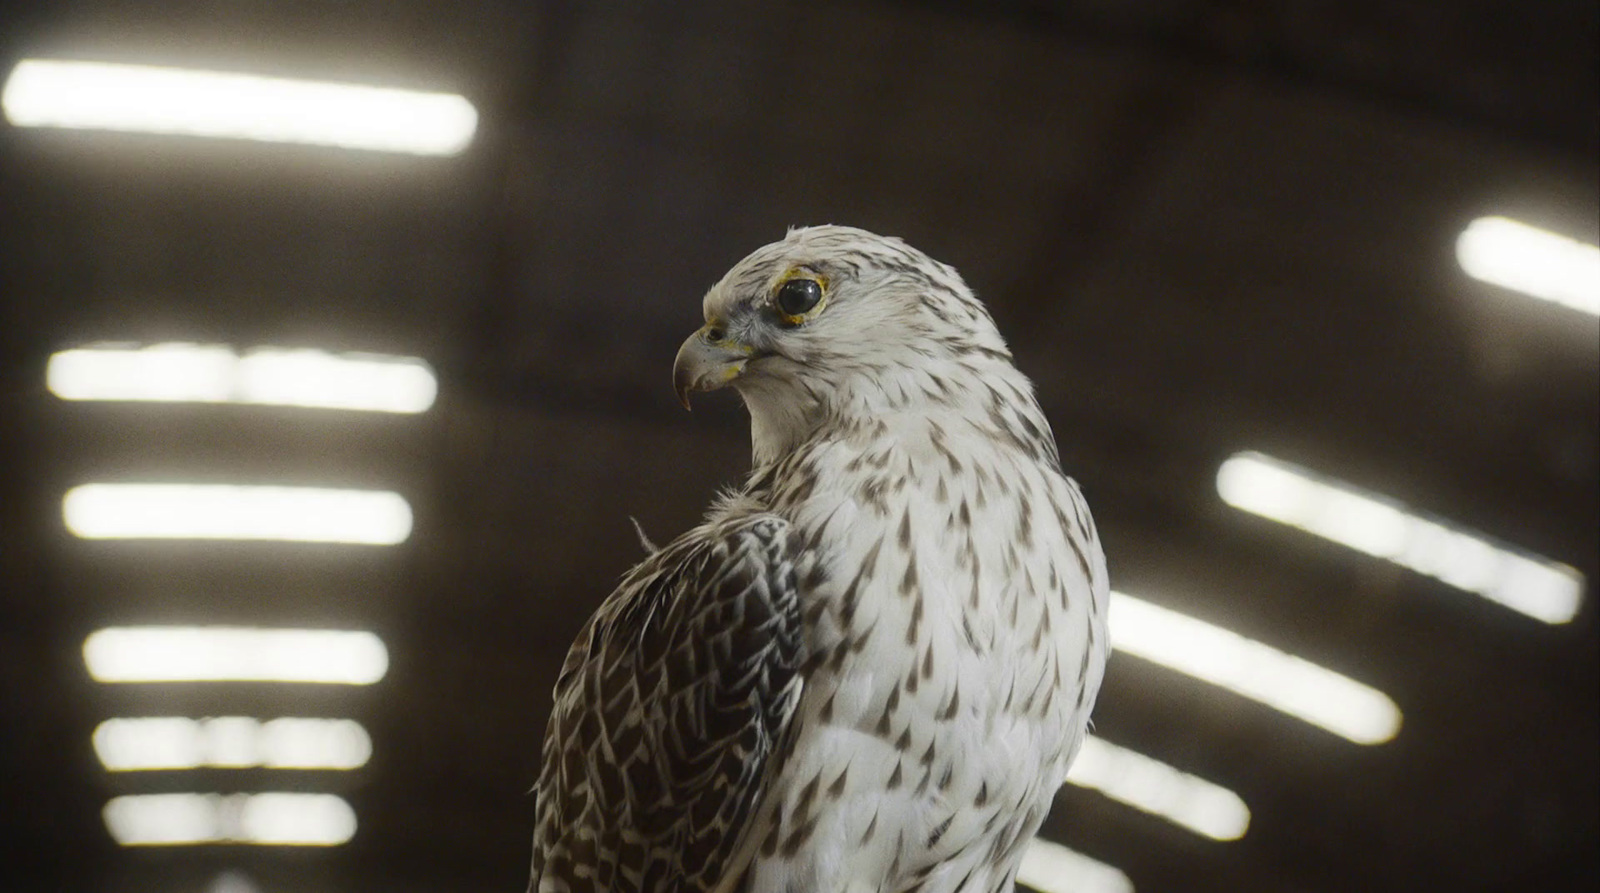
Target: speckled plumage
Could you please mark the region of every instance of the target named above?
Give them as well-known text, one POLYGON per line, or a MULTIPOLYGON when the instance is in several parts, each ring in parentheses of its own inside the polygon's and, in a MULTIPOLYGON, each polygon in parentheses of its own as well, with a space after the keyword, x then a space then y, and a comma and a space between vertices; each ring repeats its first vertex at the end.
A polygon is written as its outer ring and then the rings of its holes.
POLYGON ((832 225, 797 230, 741 260, 705 297, 706 325, 679 357, 680 389, 732 384, 751 413, 754 465, 745 485, 714 504, 705 523, 653 553, 626 577, 577 639, 557 683, 538 786, 532 892, 985 893, 1009 890, 1023 848, 1041 823, 1083 738, 1105 665, 1107 577, 1097 534, 1078 487, 1062 475, 1050 428, 987 313, 953 270, 895 239, 832 225), (825 300, 803 313, 789 314, 775 297, 785 281, 801 276, 819 282, 825 300))

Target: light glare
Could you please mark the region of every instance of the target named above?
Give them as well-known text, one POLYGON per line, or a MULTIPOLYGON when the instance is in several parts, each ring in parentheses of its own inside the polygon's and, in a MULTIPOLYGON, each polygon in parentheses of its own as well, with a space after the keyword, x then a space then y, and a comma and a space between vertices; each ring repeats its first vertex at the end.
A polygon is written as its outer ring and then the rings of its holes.
POLYGON ((1035 837, 1025 849, 1021 863, 1015 876, 1016 882, 1044 893, 1133 893, 1135 888, 1127 875, 1118 869, 1056 843, 1035 837))
POLYGON ((395 545, 408 538, 413 523, 410 507, 403 497, 393 492, 269 486, 176 484, 94 484, 75 487, 63 498, 63 517, 70 532, 87 539, 184 539, 263 540, 378 545, 395 545))
POLYGON ((430 367, 418 358, 355 354, 335 354, 320 350, 261 347, 240 354, 227 345, 167 343, 145 346, 93 345, 52 354, 45 371, 48 390, 64 400, 233 403, 413 414, 428 411, 437 397, 437 381, 430 367))
POLYGON ((379 637, 366 631, 274 629, 235 627, 185 627, 148 626, 103 628, 86 637, 82 651, 90 676, 101 683, 127 683, 201 681, 250 681, 366 685, 380 681, 388 670, 388 653, 379 637))
POLYGON ((1141 754, 1109 743, 1097 737, 1088 737, 1069 772, 1067 782, 1099 791, 1108 797, 1212 839, 1222 841, 1238 839, 1246 832, 1250 819, 1249 809, 1240 797, 1232 791, 1141 754))
POLYGON ((199 719, 176 717, 117 718, 104 721, 96 728, 92 740, 98 757, 107 771, 176 770, 203 768, 243 768, 352 770, 365 764, 371 756, 371 739, 359 723, 345 719, 277 718, 264 722, 250 717, 218 717, 199 719))
POLYGON ((1243 452, 1229 458, 1218 468, 1217 487, 1220 497, 1232 506, 1298 528, 1360 551, 1398 564, 1547 623, 1557 624, 1572 621, 1580 605, 1585 578, 1574 568, 1495 541, 1482 534, 1416 514, 1393 501, 1255 452, 1243 452))
POLYGON ((1456 254, 1462 269, 1474 278, 1594 315, 1600 315, 1600 248, 1504 217, 1495 216, 1476 219, 1467 226, 1457 239, 1456 254))
POLYGON ((1383 693, 1337 673, 1238 634, 1120 592, 1111 593, 1111 643, 1114 648, 1227 689, 1361 744, 1380 744, 1395 737, 1401 722, 1400 709, 1383 693))
POLYGON ((24 59, 13 68, 0 100, 7 117, 14 126, 106 130, 305 144, 422 155, 446 156, 461 153, 471 141, 477 125, 477 109, 460 95, 163 67, 77 61, 24 59))
POLYGON ((356 829, 355 813, 344 799, 329 794, 273 793, 223 795, 219 794, 179 793, 124 796, 112 798, 103 809, 103 817, 111 837, 122 846, 230 844, 324 846, 343 844, 352 838, 356 829))
POLYGON ((207 889, 206 893, 261 893, 260 889, 248 876, 236 871, 224 871, 215 878, 207 889))

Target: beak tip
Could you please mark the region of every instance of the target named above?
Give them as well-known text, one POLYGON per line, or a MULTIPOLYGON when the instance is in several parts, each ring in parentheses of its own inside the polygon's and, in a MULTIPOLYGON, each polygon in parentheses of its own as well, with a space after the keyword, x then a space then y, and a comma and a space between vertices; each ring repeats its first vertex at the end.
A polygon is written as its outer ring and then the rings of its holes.
POLYGON ((716 390, 725 386, 742 373, 752 351, 738 344, 710 343, 706 341, 703 330, 690 335, 680 348, 674 361, 672 383, 677 398, 687 411, 692 411, 690 397, 693 392, 716 390))

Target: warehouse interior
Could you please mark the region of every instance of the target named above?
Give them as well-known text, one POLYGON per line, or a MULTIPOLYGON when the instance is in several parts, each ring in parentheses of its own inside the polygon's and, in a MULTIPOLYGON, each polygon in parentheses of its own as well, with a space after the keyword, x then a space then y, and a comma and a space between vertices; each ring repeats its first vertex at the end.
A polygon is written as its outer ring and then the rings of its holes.
MULTIPOLYGON (((670 377, 676 347, 702 323, 700 297, 738 259, 797 225, 839 222, 899 237, 957 268, 989 307, 1052 422, 1063 462, 1092 505, 1111 568, 1113 654, 1093 724, 1098 748, 1058 795, 1023 884, 1042 893, 1591 890, 1600 882, 1600 644, 1594 593, 1600 550, 1600 8, 1591 2, 1080 0, 597 3, 76 0, 0 11, 0 283, 0 699, 5 885, 9 890, 192 893, 523 890, 549 694, 569 642, 641 551, 630 517, 659 542, 684 530, 750 467, 748 420, 732 393, 678 406, 670 377), (138 124, 147 67, 408 90, 434 97, 437 123, 379 145, 270 131, 260 93, 231 124, 138 124), (180 640, 127 637, 171 629, 339 631, 346 677, 323 680, 299 657, 267 676, 206 677, 180 640), (194 495, 325 499, 269 531, 256 503, 246 530, 149 532, 97 507, 194 495), (156 675, 118 677, 116 654, 155 655, 156 675), (379 406, 334 381, 351 368, 389 397, 379 406), (323 537, 347 511, 389 526, 323 537), (99 74, 107 86, 50 89, 49 76, 99 74), (1509 262, 1488 253, 1503 234, 1522 239, 1509 262), (68 110, 85 92, 123 99, 68 110)), ((270 648, 235 638, 208 646, 231 666, 270 648)))

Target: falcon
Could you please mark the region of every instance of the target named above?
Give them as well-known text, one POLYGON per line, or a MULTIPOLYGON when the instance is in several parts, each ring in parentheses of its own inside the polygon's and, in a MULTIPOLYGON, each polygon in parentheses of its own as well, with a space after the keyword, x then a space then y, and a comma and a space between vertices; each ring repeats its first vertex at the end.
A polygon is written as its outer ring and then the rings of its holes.
POLYGON ((672 371, 678 397, 731 386, 750 415, 753 465, 743 484, 716 499, 703 522, 634 566, 577 636, 556 682, 537 788, 530 893, 912 893, 992 893, 1010 890, 1024 850, 1039 827, 1083 740, 1105 667, 1108 579, 1098 535, 1078 486, 1062 473, 1051 429, 987 311, 954 269, 897 240, 843 226, 799 228, 741 260, 703 298, 704 325, 682 344, 672 371))

